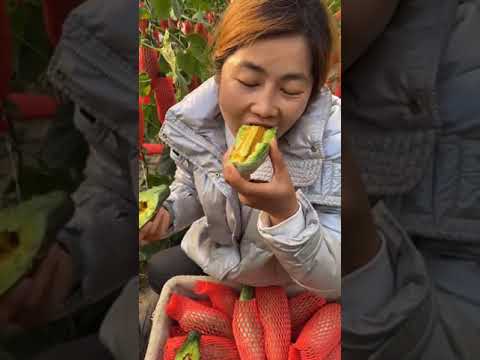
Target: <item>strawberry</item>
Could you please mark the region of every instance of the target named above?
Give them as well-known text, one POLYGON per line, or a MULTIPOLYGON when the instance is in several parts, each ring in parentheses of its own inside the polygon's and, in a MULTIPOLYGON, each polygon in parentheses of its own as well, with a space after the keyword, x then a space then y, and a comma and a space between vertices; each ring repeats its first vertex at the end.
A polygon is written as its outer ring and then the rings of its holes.
POLYGON ((196 23, 194 28, 194 32, 200 35, 201 36, 206 40, 207 40, 208 34, 208 32, 205 26, 201 23, 196 23))
POLYGON ((193 31, 193 25, 191 21, 187 20, 188 21, 183 21, 181 24, 181 31, 186 35, 188 35, 192 33, 193 31))
POLYGON ((167 20, 161 20, 160 23, 160 27, 163 31, 167 31, 165 30, 169 29, 169 21, 167 20))
POLYGON ((142 34, 145 34, 146 32, 147 27, 148 29, 148 20, 144 19, 141 19, 139 22, 139 29, 142 34))

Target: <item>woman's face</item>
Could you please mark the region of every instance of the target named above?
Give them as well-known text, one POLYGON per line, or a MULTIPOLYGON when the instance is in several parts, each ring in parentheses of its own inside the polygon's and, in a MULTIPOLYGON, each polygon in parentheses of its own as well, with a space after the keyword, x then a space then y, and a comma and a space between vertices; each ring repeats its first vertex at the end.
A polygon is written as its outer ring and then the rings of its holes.
POLYGON ((223 66, 219 82, 219 106, 224 119, 231 132, 235 135, 240 126, 244 124, 256 124, 268 127, 277 127, 277 133, 279 138, 290 129, 305 111, 312 90, 311 59, 309 48, 304 37, 300 35, 293 35, 255 41, 253 45, 239 49, 227 59, 223 66))

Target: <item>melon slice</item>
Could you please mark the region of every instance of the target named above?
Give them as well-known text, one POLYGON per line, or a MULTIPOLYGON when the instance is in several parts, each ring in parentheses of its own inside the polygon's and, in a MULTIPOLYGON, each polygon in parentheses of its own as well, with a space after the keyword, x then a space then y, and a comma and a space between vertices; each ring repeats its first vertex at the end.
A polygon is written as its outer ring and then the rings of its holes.
POLYGON ((170 193, 168 185, 160 185, 150 188, 149 190, 143 191, 139 193, 139 228, 143 227, 147 222, 153 218, 159 208, 162 204, 168 197, 170 193))
POLYGON ((67 193, 56 191, 45 195, 37 196, 14 207, 0 210, 0 295, 5 292, 33 267, 34 261, 39 255, 40 250, 46 243, 49 237, 54 237, 51 231, 67 220, 73 211, 73 207, 67 193))
POLYGON ((230 155, 229 160, 238 170, 243 176, 247 176, 253 173, 265 160, 269 153, 270 144, 276 135, 276 128, 270 128, 270 129, 257 125, 242 125, 237 133, 233 150, 230 155))

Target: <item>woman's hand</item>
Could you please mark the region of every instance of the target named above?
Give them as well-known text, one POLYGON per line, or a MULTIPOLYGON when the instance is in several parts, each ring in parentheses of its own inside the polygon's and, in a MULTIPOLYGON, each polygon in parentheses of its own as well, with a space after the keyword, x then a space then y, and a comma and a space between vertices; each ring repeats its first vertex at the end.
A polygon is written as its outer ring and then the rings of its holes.
POLYGON ((245 205, 264 211, 268 214, 272 225, 275 225, 287 219, 293 215, 298 211, 299 205, 294 188, 282 155, 279 149, 275 138, 270 145, 270 156, 273 168, 273 176, 270 182, 266 183, 261 183, 249 181, 243 178, 238 171, 228 160, 231 149, 225 154, 223 161, 224 165, 223 175, 227 183, 238 192, 240 202, 245 205))
POLYGON ((70 294, 74 286, 74 270, 71 255, 66 252, 58 245, 53 245, 46 256, 32 275, 23 279, 5 294, 0 297, 0 326, 15 325, 19 325, 25 328, 29 328, 43 324, 48 322, 53 315, 63 310, 64 302, 70 294))
POLYGON ((163 238, 171 224, 171 217, 169 213, 165 208, 161 207, 155 216, 154 219, 148 222, 140 229, 139 234, 139 239, 140 245, 150 242, 157 241, 163 238))

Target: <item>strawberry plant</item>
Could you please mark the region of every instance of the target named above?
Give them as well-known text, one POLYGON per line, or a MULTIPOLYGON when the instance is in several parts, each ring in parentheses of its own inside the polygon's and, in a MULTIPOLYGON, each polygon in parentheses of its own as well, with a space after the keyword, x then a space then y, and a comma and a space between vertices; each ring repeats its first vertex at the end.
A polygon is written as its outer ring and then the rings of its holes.
MULTIPOLYGON (((213 29, 221 13, 228 3, 224 0, 147 0, 139 2, 139 145, 142 151, 139 174, 140 191, 163 184, 169 185, 173 180, 175 166, 169 156, 168 147, 154 145, 159 142, 157 136, 166 111, 169 107, 180 100, 213 74, 210 64, 210 47, 213 29)), ((140 251, 140 276, 142 285, 146 285, 144 265, 150 255, 163 248, 180 242, 186 230, 169 239, 143 247, 140 251)))
MULTIPOLYGON (((226 1, 210 0, 147 0, 139 2, 139 92, 141 97, 148 97, 150 101, 143 100, 140 110, 144 123, 140 128, 147 143, 155 141, 166 109, 159 106, 159 97, 155 90, 159 88, 158 78, 169 78, 173 81, 174 95, 174 102, 178 102, 188 93, 212 75, 210 60, 209 44, 211 40, 211 33, 219 14, 226 5, 226 1)), ((170 107, 172 103, 163 105, 170 107)))

